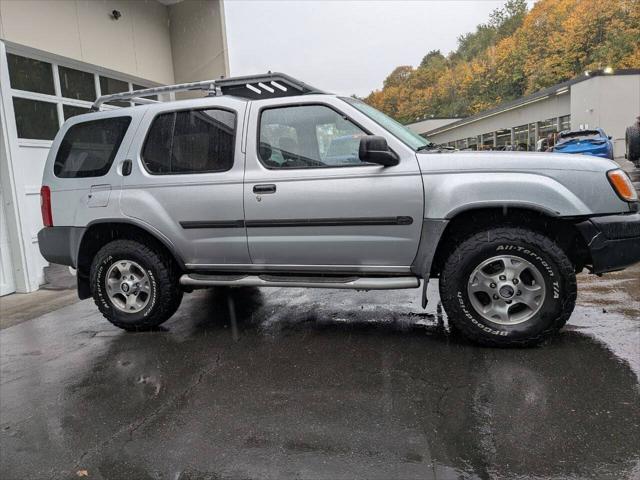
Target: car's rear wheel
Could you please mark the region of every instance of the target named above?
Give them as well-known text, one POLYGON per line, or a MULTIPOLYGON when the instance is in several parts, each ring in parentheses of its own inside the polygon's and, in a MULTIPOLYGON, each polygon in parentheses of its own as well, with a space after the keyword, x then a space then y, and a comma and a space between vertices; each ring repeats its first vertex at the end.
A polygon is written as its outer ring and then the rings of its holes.
POLYGON ((440 280, 440 291, 443 304, 453 326, 470 339, 480 344, 492 346, 526 346, 539 343, 562 328, 573 311, 576 297, 576 281, 574 267, 563 250, 553 241, 540 233, 520 228, 496 228, 476 234, 460 243, 446 261, 440 280))
POLYGON ((92 295, 101 313, 113 324, 126 330, 147 330, 161 324, 171 317, 180 305, 183 293, 178 284, 178 276, 171 260, 162 253, 138 242, 130 240, 116 240, 105 245, 96 255, 93 261, 90 274, 92 295))

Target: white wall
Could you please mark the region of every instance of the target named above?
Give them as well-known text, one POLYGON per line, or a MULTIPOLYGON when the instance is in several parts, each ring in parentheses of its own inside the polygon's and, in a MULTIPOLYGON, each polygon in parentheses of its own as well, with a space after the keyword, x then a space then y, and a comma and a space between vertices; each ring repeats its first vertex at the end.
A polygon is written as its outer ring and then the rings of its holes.
POLYGON ((502 112, 447 130, 446 126, 438 134, 427 133, 427 138, 436 143, 443 143, 493 132, 526 124, 570 114, 570 93, 560 95, 551 94, 548 98, 542 99, 533 103, 502 112))
POLYGON ((459 120, 459 118, 432 118, 420 121, 405 125, 415 133, 422 134, 427 132, 441 127, 459 120))
POLYGON ((134 1, 114 0, 0 0, 0 38, 62 56, 160 83, 168 84, 174 81, 168 8, 155 0, 140 0, 134 1), (118 10, 123 14, 117 21, 111 17, 112 10, 118 10))
POLYGON ((43 268, 48 263, 40 256, 36 234, 42 226, 39 203, 39 192, 44 164, 51 144, 49 140, 17 139, 12 100, 13 96, 56 103, 60 122, 63 114, 62 104, 88 107, 91 103, 61 97, 57 82, 55 95, 47 95, 10 89, 4 46, 13 53, 51 63, 55 79, 58 64, 140 85, 169 84, 179 81, 203 80, 229 74, 222 0, 189 0, 167 5, 151 0, 0 0, 0 72, 0 111, 2 115, 0 161, 0 191, 4 209, 0 223, 7 236, 1 236, 0 295, 8 292, 14 284, 18 292, 34 291, 44 282, 43 268), (118 10, 122 15, 117 21, 112 18, 112 10, 118 10))
POLYGON ((589 128, 603 128, 607 134, 613 137, 615 157, 623 157, 625 152, 625 131, 640 114, 640 73, 631 75, 602 75, 573 85, 571 91, 571 120, 572 128, 576 129, 583 125, 589 128))

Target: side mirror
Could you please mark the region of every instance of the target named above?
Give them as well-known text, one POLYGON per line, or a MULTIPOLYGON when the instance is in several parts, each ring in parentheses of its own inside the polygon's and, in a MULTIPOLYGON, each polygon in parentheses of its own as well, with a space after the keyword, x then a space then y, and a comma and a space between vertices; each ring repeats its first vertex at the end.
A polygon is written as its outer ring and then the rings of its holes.
POLYGON ((398 164, 399 160, 396 154, 389 149, 386 139, 384 137, 372 135, 368 135, 361 138, 359 146, 359 159, 362 161, 381 165, 386 167, 389 166, 394 166, 398 164))

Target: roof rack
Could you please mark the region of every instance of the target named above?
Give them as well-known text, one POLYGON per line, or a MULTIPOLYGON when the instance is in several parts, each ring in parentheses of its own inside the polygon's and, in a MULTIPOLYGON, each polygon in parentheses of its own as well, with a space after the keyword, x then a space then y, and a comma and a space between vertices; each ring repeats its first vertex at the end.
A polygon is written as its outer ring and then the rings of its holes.
POLYGON ((326 93, 301 81, 282 73, 275 73, 269 72, 265 74, 226 78, 164 86, 100 96, 93 104, 91 108, 92 111, 99 111, 102 104, 118 100, 129 100, 135 103, 144 104, 157 103, 157 101, 143 97, 186 91, 206 91, 209 96, 230 95, 248 99, 262 99, 301 95, 314 93, 319 94, 326 93))

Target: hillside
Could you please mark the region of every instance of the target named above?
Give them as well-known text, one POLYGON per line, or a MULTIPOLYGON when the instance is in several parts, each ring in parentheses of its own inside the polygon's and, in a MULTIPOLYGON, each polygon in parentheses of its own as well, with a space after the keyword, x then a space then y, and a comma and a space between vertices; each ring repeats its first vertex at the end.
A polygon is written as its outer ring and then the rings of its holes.
POLYGON ((488 23, 479 25, 475 31, 458 38, 458 48, 445 57, 437 50, 428 52, 417 67, 400 65, 385 79, 383 88, 371 93, 365 101, 402 122, 407 123, 430 117, 456 117, 470 115, 504 102, 571 78, 588 70, 608 67, 619 68, 640 68, 640 0, 539 0, 529 12, 525 0, 508 0, 503 7, 493 12, 488 23))

